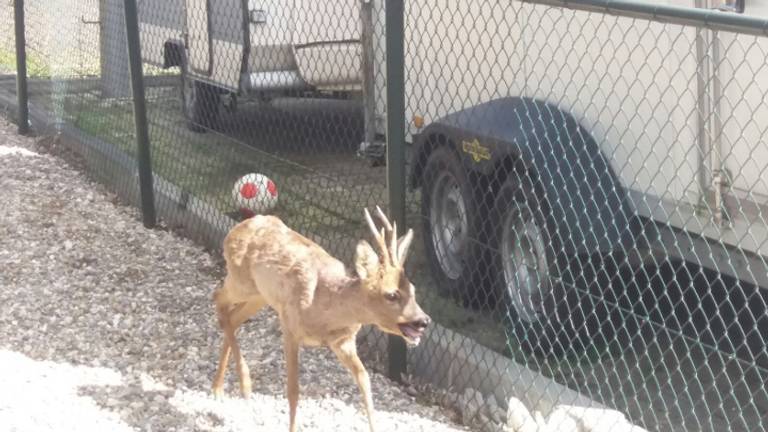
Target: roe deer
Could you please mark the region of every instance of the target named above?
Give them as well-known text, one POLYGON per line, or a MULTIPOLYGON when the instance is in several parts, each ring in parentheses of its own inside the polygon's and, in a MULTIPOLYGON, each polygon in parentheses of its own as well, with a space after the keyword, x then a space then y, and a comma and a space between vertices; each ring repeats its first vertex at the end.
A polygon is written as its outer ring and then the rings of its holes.
POLYGON ((377 205, 376 214, 384 225, 379 232, 368 210, 364 208, 364 217, 377 245, 378 254, 365 239, 357 243, 353 272, 314 242, 289 228, 276 216, 258 215, 236 224, 223 240, 223 251, 226 263, 226 275, 222 285, 213 296, 219 323, 224 335, 218 368, 211 389, 218 398, 223 392, 224 377, 231 352, 234 356, 242 395, 247 398, 252 390, 249 370, 240 352, 235 333, 238 327, 265 306, 269 306, 277 313, 283 336, 283 348, 286 361, 290 432, 296 432, 296 412, 299 394, 298 379, 299 346, 328 346, 354 377, 362 395, 370 430, 374 432, 373 407, 369 376, 357 354, 355 337, 363 325, 373 324, 385 332, 403 337, 410 345, 417 345, 431 319, 416 302, 414 287, 405 274, 404 265, 413 236, 411 228, 398 240, 396 223, 392 225, 377 205))

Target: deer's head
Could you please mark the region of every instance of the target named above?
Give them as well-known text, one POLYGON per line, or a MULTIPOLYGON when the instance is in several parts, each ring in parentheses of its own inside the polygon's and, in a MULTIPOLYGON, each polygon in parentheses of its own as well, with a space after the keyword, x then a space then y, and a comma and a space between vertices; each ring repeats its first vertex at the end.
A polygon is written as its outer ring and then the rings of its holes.
POLYGON ((365 219, 375 240, 377 251, 365 239, 359 242, 356 249, 355 268, 366 295, 368 311, 375 325, 385 332, 401 336, 410 344, 417 345, 431 319, 421 308, 416 301, 415 288, 406 275, 404 268, 409 248, 413 238, 413 232, 410 228, 406 234, 397 239, 397 223, 392 224, 377 205, 375 214, 382 223, 382 228, 378 229, 367 209, 364 210, 365 219))

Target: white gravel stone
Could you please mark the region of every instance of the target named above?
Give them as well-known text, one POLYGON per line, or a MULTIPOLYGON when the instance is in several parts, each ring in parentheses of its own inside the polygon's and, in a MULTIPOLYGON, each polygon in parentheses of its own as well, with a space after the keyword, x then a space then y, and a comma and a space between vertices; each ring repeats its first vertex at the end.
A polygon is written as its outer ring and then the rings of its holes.
MULTIPOLYGON (((239 399, 235 375, 230 367, 224 400, 214 400, 209 390, 221 341, 211 303, 211 294, 221 276, 219 263, 200 247, 165 230, 147 230, 142 226, 137 209, 116 205, 113 195, 37 145, 34 139, 16 136, 14 126, 0 119, 0 345, 0 424, 3 430, 24 432, 67 431, 287 431, 287 403, 284 397, 285 378, 279 329, 273 312, 265 310, 241 328, 240 339, 253 379, 253 396, 247 400, 239 399)), ((301 355, 301 396, 297 418, 303 431, 367 431, 359 393, 352 378, 327 349, 304 349, 301 355)), ((468 430, 451 422, 446 411, 422 404, 388 379, 371 371, 377 425, 379 431, 449 431, 468 430)))

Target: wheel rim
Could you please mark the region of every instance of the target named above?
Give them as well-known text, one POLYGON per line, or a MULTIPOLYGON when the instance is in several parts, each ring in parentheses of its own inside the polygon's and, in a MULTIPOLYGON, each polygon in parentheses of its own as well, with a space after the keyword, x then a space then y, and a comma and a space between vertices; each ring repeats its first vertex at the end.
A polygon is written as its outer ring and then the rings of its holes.
POLYGON ((437 253, 437 260, 443 272, 451 279, 458 279, 463 268, 461 257, 467 241, 468 222, 465 201, 456 178, 447 171, 443 171, 439 175, 431 191, 430 214, 430 224, 433 244, 437 253))
POLYGON ((501 252, 503 259, 503 269, 507 295, 518 318, 527 323, 539 321, 544 311, 544 302, 551 291, 551 287, 548 281, 548 264, 543 233, 534 218, 531 209, 523 204, 517 204, 515 210, 508 212, 504 222, 502 233, 501 252))

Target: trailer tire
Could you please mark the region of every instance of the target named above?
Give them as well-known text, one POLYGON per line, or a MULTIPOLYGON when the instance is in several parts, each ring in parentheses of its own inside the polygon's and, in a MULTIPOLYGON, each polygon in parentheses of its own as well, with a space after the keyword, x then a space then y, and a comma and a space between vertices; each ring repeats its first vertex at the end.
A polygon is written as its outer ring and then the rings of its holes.
POLYGON ((482 228, 478 207, 477 194, 473 190, 468 174, 457 157, 449 147, 437 147, 428 157, 422 175, 421 214, 427 258, 437 285, 438 294, 451 298, 465 306, 482 307, 488 305, 487 291, 482 283, 482 277, 485 273, 482 269, 484 249, 480 240, 482 228))
POLYGON ((217 129, 219 126, 219 119, 221 103, 218 90, 214 86, 196 80, 192 78, 187 74, 184 68, 181 74, 181 88, 182 108, 188 129, 195 132, 202 133, 210 129, 217 129))
POLYGON ((574 349, 576 339, 569 315, 579 305, 575 294, 562 279, 560 270, 565 265, 554 224, 548 214, 548 204, 541 190, 527 173, 512 172, 506 179, 497 192, 490 218, 492 236, 490 248, 493 253, 493 274, 496 278, 496 288, 505 328, 509 338, 526 352, 542 356, 559 356, 574 349))

